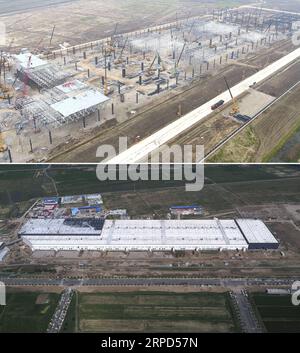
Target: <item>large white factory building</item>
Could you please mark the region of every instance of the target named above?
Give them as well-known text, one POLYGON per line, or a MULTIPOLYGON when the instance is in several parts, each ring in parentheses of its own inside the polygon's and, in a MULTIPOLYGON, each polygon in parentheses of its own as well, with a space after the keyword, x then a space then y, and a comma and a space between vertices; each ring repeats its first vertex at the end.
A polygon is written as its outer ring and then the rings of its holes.
POLYGON ((188 250, 204 251, 209 250, 237 250, 260 249, 275 249, 279 246, 278 242, 265 224, 260 220, 249 219, 227 220, 113 220, 88 219, 31 219, 21 228, 19 235, 32 250, 74 250, 125 251, 155 251, 188 250))

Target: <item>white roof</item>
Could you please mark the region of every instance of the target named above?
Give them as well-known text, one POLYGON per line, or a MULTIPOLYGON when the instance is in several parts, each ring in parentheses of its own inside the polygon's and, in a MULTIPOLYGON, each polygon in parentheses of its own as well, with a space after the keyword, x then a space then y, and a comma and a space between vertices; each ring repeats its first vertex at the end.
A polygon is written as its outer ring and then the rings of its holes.
POLYGON ((236 221, 244 235, 248 243, 278 243, 278 242, 270 231, 265 224, 261 220, 249 219, 238 219, 236 221))
POLYGON ((24 235, 69 235, 67 234, 74 235, 100 235, 101 231, 100 230, 96 230, 92 227, 86 223, 83 227, 77 226, 72 226, 64 224, 65 219, 31 219, 25 223, 21 229, 19 234, 24 235))
POLYGON ((278 243, 262 221, 256 220, 220 220, 216 219, 212 220, 105 220, 102 230, 95 230, 91 225, 73 226, 64 224, 64 219, 31 219, 22 227, 20 234, 28 245, 33 249, 76 250, 81 249, 94 250, 170 250, 174 249, 179 250, 223 250, 248 249, 248 243, 278 243))
POLYGON ((104 95, 96 90, 91 89, 86 91, 85 91, 66 99, 51 105, 51 107, 65 117, 68 117, 79 112, 84 110, 98 105, 103 103, 110 99, 104 95))
POLYGON ((2 261, 9 251, 9 248, 6 247, 0 250, 0 262, 2 261))
POLYGON ((218 248, 223 247, 239 247, 243 246, 247 247, 247 244, 242 234, 233 220, 140 220, 106 220, 101 235, 107 245, 125 245, 130 246, 147 245, 151 246, 156 245, 166 246, 188 245, 196 248, 203 246, 214 247, 218 248))
POLYGON ((47 61, 43 60, 36 56, 30 53, 22 53, 18 55, 15 55, 16 60, 18 61, 20 65, 23 69, 27 69, 28 67, 29 59, 31 56, 30 64, 29 68, 35 68, 40 66, 47 65, 48 63, 47 61))

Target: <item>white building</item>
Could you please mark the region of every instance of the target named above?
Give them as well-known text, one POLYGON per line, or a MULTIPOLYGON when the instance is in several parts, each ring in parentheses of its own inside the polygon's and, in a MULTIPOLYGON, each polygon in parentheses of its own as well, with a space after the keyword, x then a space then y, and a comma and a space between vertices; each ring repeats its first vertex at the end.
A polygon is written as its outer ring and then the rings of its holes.
POLYGON ((75 219, 52 219, 46 220, 42 219, 30 219, 22 228, 19 234, 27 245, 33 250, 89 250, 112 251, 159 251, 182 250, 242 250, 258 248, 268 248, 268 243, 273 248, 278 247, 278 243, 271 233, 267 235, 270 240, 267 244, 264 234, 259 241, 258 233, 269 231, 262 221, 254 220, 181 220, 113 220, 91 219, 87 220, 75 219), (247 235, 250 230, 256 235, 253 245, 250 236, 246 238, 240 227, 244 228, 243 221, 247 221, 247 235))
POLYGON ((272 249, 277 249, 279 244, 271 232, 268 228, 263 222, 259 220, 249 219, 237 219, 236 222, 243 234, 246 240, 249 245, 249 249, 261 249, 265 248, 272 249))

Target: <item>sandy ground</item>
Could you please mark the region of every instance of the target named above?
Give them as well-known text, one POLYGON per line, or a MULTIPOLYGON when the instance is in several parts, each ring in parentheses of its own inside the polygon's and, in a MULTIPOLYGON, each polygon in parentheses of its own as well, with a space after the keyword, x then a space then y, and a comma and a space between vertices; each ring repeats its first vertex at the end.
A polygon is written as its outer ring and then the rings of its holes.
MULTIPOLYGON (((194 0, 154 0, 150 2, 146 0, 112 0, 108 1, 100 0, 45 0, 42 8, 40 4, 42 1, 32 0, 24 0, 11 3, 12 2, 1 1, 0 6, 2 14, 0 18, 5 24, 7 28, 8 39, 7 44, 13 39, 13 47, 18 48, 24 47, 35 48, 41 48, 49 46, 51 34, 54 25, 56 26, 52 44, 56 49, 60 43, 67 42, 71 44, 76 44, 105 37, 113 33, 116 23, 118 23, 118 33, 126 32, 135 29, 139 29, 151 25, 167 22, 171 19, 187 16, 191 8, 193 16, 203 13, 203 9, 212 6, 209 2, 205 3, 194 0)), ((236 1, 237 5, 243 1, 236 1)))

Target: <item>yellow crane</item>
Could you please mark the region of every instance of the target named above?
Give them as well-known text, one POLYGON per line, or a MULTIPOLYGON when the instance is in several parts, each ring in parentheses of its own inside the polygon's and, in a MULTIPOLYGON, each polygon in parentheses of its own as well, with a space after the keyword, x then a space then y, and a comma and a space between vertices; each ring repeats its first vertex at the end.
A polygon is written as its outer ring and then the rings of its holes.
POLYGON ((10 64, 6 57, 4 57, 1 53, 0 62, 0 99, 9 99, 13 97, 14 93, 12 86, 6 84, 5 80, 6 74, 6 69, 9 69, 9 66, 10 64), (2 79, 2 75, 3 77, 3 82, 2 79))
POLYGON ((7 151, 8 148, 4 142, 2 130, 0 128, 0 153, 5 153, 3 152, 7 151))
POLYGON ((230 87, 227 81, 226 77, 224 77, 225 82, 228 90, 230 94, 232 101, 232 108, 229 114, 232 116, 233 116, 238 113, 239 113, 240 110, 239 107, 237 100, 235 97, 233 97, 230 87))

